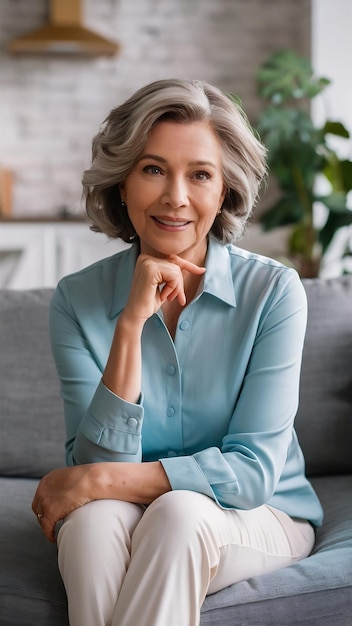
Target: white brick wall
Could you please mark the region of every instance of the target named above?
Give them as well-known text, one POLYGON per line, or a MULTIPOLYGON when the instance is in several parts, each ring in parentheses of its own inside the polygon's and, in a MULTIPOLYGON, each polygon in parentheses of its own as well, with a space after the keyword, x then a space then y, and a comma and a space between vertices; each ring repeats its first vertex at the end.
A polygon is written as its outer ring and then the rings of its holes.
POLYGON ((63 204, 75 211, 79 211, 81 191, 81 171, 89 164, 91 139, 108 112, 142 85, 156 79, 170 77, 188 77, 204 79, 239 95, 250 118, 254 122, 259 109, 254 79, 255 73, 261 61, 278 48, 291 47, 305 54, 310 52, 310 0, 82 0, 85 25, 120 43, 122 51, 115 57, 90 58, 41 56, 11 56, 6 51, 6 45, 11 39, 43 25, 48 17, 48 0, 0 0, 0 166, 11 168, 15 174, 13 214, 20 216, 54 215, 63 204))

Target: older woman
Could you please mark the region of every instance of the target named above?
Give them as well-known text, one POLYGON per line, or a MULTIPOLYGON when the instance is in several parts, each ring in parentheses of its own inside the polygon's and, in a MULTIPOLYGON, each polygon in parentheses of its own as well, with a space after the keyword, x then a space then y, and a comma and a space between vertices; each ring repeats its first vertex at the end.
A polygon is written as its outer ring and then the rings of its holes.
POLYGON ((232 244, 242 233, 265 172, 265 151, 237 106, 218 89, 200 81, 163 80, 144 87, 123 104, 112 111, 93 143, 92 166, 84 175, 87 210, 94 229, 132 243, 131 247, 60 281, 52 302, 50 323, 53 352, 62 387, 67 434, 67 468, 56 470, 41 480, 32 507, 48 539, 55 540, 55 522, 64 520, 57 535, 59 565, 67 593, 71 626, 198 626, 201 606, 205 596, 238 581, 288 565, 310 554, 314 541, 314 525, 321 524, 322 514, 318 500, 304 473, 304 461, 293 426, 298 400, 299 374, 306 319, 306 297, 297 273, 273 260, 241 250, 232 244))

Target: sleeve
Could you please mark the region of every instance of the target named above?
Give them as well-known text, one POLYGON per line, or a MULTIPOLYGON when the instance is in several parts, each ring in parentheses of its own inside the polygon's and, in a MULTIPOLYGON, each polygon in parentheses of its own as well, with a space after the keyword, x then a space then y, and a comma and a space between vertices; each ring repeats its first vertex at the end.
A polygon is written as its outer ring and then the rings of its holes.
MULTIPOLYGON (((166 458, 161 460, 173 489, 190 489, 207 495, 224 508, 252 509, 270 500, 275 491, 286 463, 289 448, 293 437, 293 424, 298 405, 300 371, 307 316, 307 305, 305 292, 300 279, 294 270, 286 269, 280 276, 274 289, 262 309, 241 391, 230 422, 228 431, 222 442, 222 448, 212 447, 202 450, 191 456, 166 458)), ((301 453, 297 447, 297 454, 290 469, 292 477, 300 471, 301 453)))
POLYGON ((52 352, 61 384, 61 393, 63 398, 67 439, 66 444, 66 464, 71 465, 103 461, 122 461, 137 462, 141 460, 141 432, 144 413, 142 393, 138 404, 127 402, 107 389, 101 381, 103 366, 94 355, 87 336, 78 320, 70 299, 69 291, 64 279, 59 284, 52 298, 49 317, 49 324, 52 352))

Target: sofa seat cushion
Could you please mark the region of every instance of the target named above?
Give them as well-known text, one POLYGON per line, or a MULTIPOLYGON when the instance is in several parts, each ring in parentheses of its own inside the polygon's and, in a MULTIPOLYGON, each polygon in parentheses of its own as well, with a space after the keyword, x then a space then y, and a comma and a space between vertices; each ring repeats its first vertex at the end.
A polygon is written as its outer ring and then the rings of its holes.
POLYGON ((1 501, 0 506, 0 553, 1 557, 0 580, 0 626, 68 626, 66 596, 57 565, 56 546, 46 540, 31 510, 31 504, 38 481, 33 479, 7 478, 0 478, 1 501))
POLYGON ((202 611, 201 626, 234 626, 292 626, 296 624, 303 626, 346 626, 352 623, 352 539, 351 535, 352 519, 352 475, 314 479, 313 483, 321 500, 325 514, 324 525, 317 532, 316 545, 310 557, 287 568, 262 576, 258 576, 231 586, 206 598, 202 611))

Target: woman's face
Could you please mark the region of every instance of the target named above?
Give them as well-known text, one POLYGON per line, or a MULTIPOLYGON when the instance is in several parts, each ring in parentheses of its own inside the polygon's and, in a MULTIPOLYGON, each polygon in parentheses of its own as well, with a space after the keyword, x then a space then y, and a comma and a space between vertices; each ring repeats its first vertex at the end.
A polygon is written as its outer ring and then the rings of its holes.
POLYGON ((177 254, 200 265, 204 262, 207 246, 207 235, 222 204, 226 191, 223 179, 220 146, 215 133, 207 122, 177 123, 170 121, 161 121, 153 128, 140 158, 120 188, 121 199, 126 203, 129 217, 140 240, 141 252, 160 257, 177 254))

